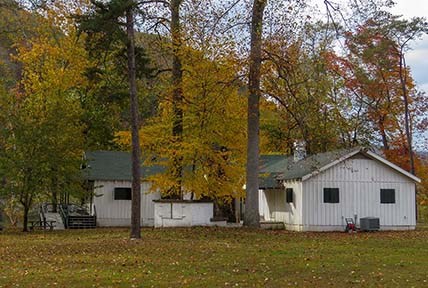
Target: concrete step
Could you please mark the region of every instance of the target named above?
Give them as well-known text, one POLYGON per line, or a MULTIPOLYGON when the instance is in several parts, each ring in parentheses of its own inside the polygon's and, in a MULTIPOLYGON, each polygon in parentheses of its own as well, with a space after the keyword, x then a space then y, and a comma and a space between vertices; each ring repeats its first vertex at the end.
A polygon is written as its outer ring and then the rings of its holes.
POLYGON ((285 229, 285 225, 284 222, 272 221, 262 221, 260 222, 260 226, 262 229, 273 230, 283 230, 285 229))

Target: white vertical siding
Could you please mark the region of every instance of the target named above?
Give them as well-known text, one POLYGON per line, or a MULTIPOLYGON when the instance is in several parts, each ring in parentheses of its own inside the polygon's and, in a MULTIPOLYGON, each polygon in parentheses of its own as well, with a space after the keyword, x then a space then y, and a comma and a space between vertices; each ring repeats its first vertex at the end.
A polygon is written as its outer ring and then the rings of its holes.
POLYGON ((290 230, 300 230, 300 226, 302 225, 302 210, 303 204, 302 185, 302 181, 288 181, 284 183, 284 192, 285 194, 285 189, 289 188, 293 188, 293 203, 286 203, 286 199, 284 199, 285 206, 286 210, 285 221, 286 228, 290 230))
POLYGON ((175 202, 158 202, 154 203, 154 227, 180 227, 203 226, 213 226, 217 223, 210 221, 213 217, 213 202, 191 202, 179 201, 175 202))
POLYGON ((286 196, 285 189, 273 189, 259 190, 259 199, 260 215, 267 221, 272 221, 285 222, 287 229, 299 230, 299 225, 301 225, 302 197, 302 181, 291 181, 284 184, 285 188, 293 188, 293 203, 286 203, 286 196))
POLYGON ((303 212, 302 219, 304 230, 342 230, 345 224, 344 218, 357 216, 358 218, 371 216, 380 218, 380 223, 383 229, 412 229, 416 226, 415 205, 415 185, 413 181, 376 160, 358 159, 349 159, 303 182, 303 212), (339 203, 323 203, 323 188, 339 188, 339 203), (380 204, 380 189, 395 189, 395 204, 380 204))
POLYGON ((259 189, 259 214, 262 221, 271 221, 270 216, 270 211, 266 196, 265 190, 263 189, 259 189))
POLYGON ((154 204, 153 200, 157 200, 161 199, 161 195, 160 192, 150 192, 151 184, 148 182, 143 182, 141 185, 142 196, 141 199, 141 210, 142 222, 142 226, 154 226, 154 204))
POLYGON ((269 221, 284 221, 285 219, 286 208, 285 207, 285 197, 284 193, 285 193, 283 189, 268 189, 264 190, 259 190, 259 201, 260 213, 262 220, 269 221))
MULTIPOLYGON (((96 207, 98 226, 130 226, 131 210, 131 200, 114 200, 114 188, 119 187, 131 187, 132 185, 131 181, 95 181, 94 185, 95 187, 95 194, 93 203, 96 207)), ((144 181, 141 185, 141 208, 142 226, 154 226, 154 204, 152 200, 160 199, 160 193, 157 192, 153 193, 149 193, 150 189, 150 183, 144 181)))

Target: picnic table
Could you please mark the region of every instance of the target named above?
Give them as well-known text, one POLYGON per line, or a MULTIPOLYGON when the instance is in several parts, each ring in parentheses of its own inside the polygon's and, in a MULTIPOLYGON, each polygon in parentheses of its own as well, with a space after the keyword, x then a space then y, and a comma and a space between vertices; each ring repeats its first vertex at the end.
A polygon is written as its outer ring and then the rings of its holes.
POLYGON ((30 231, 34 230, 36 228, 40 228, 45 230, 50 229, 48 230, 53 230, 55 226, 56 221, 42 221, 36 220, 38 221, 29 221, 30 225, 29 230, 30 228, 30 231))

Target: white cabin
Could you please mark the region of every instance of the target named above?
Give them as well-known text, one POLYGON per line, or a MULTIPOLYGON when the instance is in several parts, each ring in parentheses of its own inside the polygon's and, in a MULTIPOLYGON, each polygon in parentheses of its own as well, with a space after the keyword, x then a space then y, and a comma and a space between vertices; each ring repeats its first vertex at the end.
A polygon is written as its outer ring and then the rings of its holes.
POLYGON ((261 177, 259 194, 260 216, 265 221, 284 222, 286 229, 298 231, 343 231, 346 225, 345 218, 353 218, 358 226, 360 217, 375 217, 380 219, 380 230, 399 230, 416 229, 416 184, 420 179, 370 151, 359 149, 336 151, 313 155, 302 159, 282 156, 262 156, 261 177))
MULTIPOLYGON (((85 170, 85 177, 91 184, 93 188, 92 204, 92 209, 96 211, 97 217, 97 226, 114 226, 129 226, 131 217, 131 190, 132 184, 131 163, 131 154, 127 152, 96 151, 84 153, 89 166, 85 170)), ((142 180, 141 187, 141 226, 154 226, 154 207, 153 200, 157 200, 161 198, 160 192, 150 192, 151 183, 142 180)), ((161 168, 153 166, 152 171, 141 170, 146 173, 155 173, 161 168)))
MULTIPOLYGON (((84 171, 84 177, 90 184, 92 193, 91 197, 91 210, 96 212, 97 226, 108 227, 129 226, 131 222, 132 177, 131 168, 131 154, 127 152, 109 151, 96 151, 84 153, 88 164, 84 171)), ((148 176, 163 172, 164 168, 160 166, 141 166, 142 181, 141 186, 141 226, 168 227, 177 227, 225 225, 225 223, 217 221, 213 221, 213 201, 172 200, 161 200, 161 193, 157 191, 151 191, 151 183, 145 180, 148 176)))
MULTIPOLYGON (((302 231, 342 231, 345 227, 345 218, 354 218, 358 227, 360 218, 367 217, 379 218, 381 230, 393 230, 416 229, 416 184, 420 179, 370 151, 359 148, 350 150, 341 150, 313 155, 306 157, 303 152, 299 157, 276 155, 261 156, 259 201, 260 215, 263 221, 283 223, 288 230, 302 231)), ((93 194, 91 198, 92 211, 97 210, 97 226, 129 226, 131 213, 131 155, 127 152, 89 151, 84 155, 88 161, 85 177, 93 186, 93 194)), ((172 226, 219 225, 211 221, 213 211, 212 204, 200 203, 165 203, 157 201, 159 208, 155 209, 155 200, 161 199, 160 193, 150 191, 151 183, 143 180, 141 187, 141 226, 154 226, 159 227, 172 226)), ((143 167, 141 171, 143 178, 164 171, 162 166, 143 167)))

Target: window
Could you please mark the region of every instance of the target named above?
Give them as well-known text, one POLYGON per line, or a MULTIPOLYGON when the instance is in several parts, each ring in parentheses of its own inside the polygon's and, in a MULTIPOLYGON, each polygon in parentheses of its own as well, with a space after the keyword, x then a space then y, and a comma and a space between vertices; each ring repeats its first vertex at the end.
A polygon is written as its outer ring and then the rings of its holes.
POLYGON ((324 203, 339 203, 339 188, 324 188, 324 203))
POLYGON ((289 203, 293 203, 294 200, 293 197, 294 199, 293 195, 294 197, 293 192, 293 188, 286 188, 286 202, 289 203))
POLYGON ((114 190, 114 200, 131 200, 132 198, 131 188, 120 187, 116 187, 114 190))
POLYGON ((395 189, 381 189, 380 192, 380 199, 382 204, 391 204, 395 203, 395 189))

